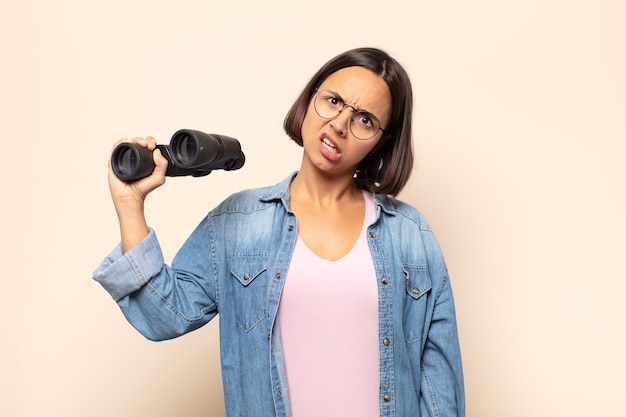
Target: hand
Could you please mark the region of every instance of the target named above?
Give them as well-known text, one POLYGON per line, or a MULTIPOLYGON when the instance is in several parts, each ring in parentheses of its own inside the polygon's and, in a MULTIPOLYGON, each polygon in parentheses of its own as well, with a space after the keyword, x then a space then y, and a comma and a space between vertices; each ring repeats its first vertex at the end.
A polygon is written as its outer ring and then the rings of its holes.
POLYGON ((113 201, 117 209, 137 207, 143 208, 143 203, 148 194, 165 183, 165 174, 168 162, 162 155, 160 151, 156 146, 156 140, 151 136, 144 138, 122 139, 115 143, 114 148, 121 143, 125 142, 134 143, 147 148, 152 151, 155 168, 150 176, 134 181, 128 182, 121 180, 114 174, 111 168, 111 163, 109 158, 109 165, 108 182, 113 201))
POLYGON ((114 147, 123 142, 135 143, 145 147, 152 151, 155 168, 150 176, 134 181, 128 182, 119 179, 114 173, 109 158, 109 170, 108 177, 109 187, 118 217, 120 226, 122 249, 124 253, 130 250, 148 235, 149 231, 144 214, 144 202, 147 195, 165 182, 165 174, 168 163, 156 146, 156 140, 152 137, 145 138, 123 139, 117 142, 114 147))

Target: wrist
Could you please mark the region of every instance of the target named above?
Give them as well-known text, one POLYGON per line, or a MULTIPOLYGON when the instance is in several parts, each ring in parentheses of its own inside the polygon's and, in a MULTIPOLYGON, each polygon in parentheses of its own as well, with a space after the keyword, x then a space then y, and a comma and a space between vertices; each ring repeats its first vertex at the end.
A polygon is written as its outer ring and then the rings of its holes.
POLYGON ((139 214, 143 214, 144 208, 144 200, 133 197, 127 197, 122 199, 114 199, 113 202, 118 216, 127 216, 134 217, 139 214))

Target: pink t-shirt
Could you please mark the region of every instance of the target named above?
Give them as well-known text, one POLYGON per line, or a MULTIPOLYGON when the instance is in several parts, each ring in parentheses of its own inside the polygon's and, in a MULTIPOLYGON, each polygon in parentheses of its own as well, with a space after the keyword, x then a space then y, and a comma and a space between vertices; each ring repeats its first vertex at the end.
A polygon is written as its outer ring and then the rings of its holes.
POLYGON ((372 193, 364 192, 366 210, 363 227, 357 243, 346 256, 336 261, 329 261, 314 254, 298 236, 278 309, 292 417, 379 416, 379 402, 378 298, 375 272, 366 237, 367 226, 375 220, 375 208, 372 193))

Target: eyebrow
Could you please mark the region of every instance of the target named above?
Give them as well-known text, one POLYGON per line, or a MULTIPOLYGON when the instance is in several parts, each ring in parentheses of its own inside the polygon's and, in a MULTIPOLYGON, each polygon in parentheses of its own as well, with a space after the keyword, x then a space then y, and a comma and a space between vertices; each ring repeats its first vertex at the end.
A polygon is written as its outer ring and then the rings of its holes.
MULTIPOLYGON (((345 99, 337 92, 333 90, 329 89, 324 89, 332 93, 340 100, 346 105, 351 107, 357 111, 358 112, 360 112, 368 114, 375 117, 376 119, 380 120, 375 114, 370 111, 366 109, 360 108, 357 107, 347 103, 345 99)), ((321 88, 320 91, 324 91, 321 88)))

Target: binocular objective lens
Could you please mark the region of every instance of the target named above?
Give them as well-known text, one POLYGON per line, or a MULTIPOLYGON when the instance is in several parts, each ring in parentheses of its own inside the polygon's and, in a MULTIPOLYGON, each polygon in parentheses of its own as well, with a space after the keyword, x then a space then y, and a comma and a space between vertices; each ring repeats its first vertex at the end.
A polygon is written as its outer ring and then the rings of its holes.
POLYGON ((125 153, 124 158, 124 166, 129 168, 130 171, 132 171, 136 168, 137 162, 137 156, 134 152, 130 151, 125 153))
POLYGON ((182 164, 187 165, 191 164, 196 160, 198 150, 196 141, 188 135, 182 135, 177 143, 176 153, 179 160, 182 164))
POLYGON ((182 142, 181 146, 181 150, 183 154, 183 158, 186 163, 191 163, 196 157, 196 152, 198 152, 196 145, 196 141, 192 140, 189 136, 185 135, 182 142))
POLYGON ((133 148, 128 147, 123 149, 119 152, 118 157, 116 163, 117 168, 121 174, 126 175, 130 175, 134 173, 137 168, 138 158, 136 153, 133 148))

